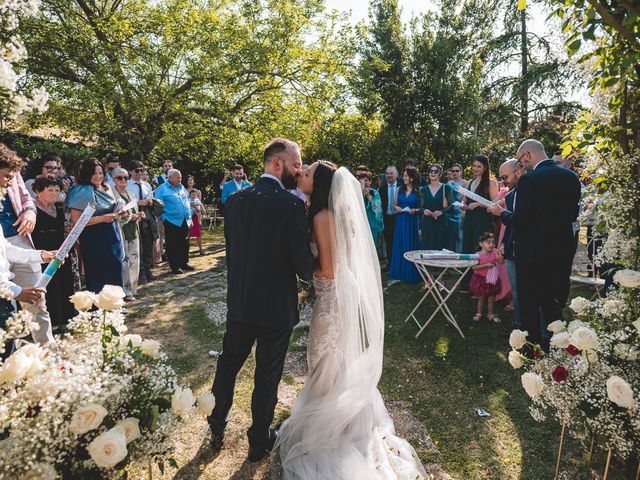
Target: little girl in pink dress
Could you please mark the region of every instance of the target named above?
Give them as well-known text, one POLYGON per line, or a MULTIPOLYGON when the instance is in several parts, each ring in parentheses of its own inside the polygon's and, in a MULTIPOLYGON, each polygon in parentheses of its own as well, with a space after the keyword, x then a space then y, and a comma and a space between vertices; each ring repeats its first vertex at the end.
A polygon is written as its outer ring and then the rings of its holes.
POLYGON ((480 235, 479 244, 481 248, 479 252, 479 261, 477 265, 473 267, 474 272, 470 282, 470 290, 477 298, 477 313, 473 316, 473 321, 479 321, 482 317, 485 298, 488 299, 488 313, 487 318, 495 323, 500 323, 501 319, 494 312, 495 295, 500 292, 500 282, 497 264, 502 264, 504 260, 495 249, 495 237, 493 233, 487 232, 480 235))

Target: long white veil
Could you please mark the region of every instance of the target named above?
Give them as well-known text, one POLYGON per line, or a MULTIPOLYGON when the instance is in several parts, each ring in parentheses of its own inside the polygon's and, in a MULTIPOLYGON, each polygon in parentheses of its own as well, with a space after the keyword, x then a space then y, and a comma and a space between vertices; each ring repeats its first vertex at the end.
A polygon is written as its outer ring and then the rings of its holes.
POLYGON ((360 184, 346 168, 342 167, 333 174, 328 207, 333 216, 332 237, 335 293, 326 294, 330 301, 314 307, 314 322, 331 325, 321 341, 331 340, 331 344, 313 365, 303 389, 281 431, 273 455, 273 477, 291 480, 353 480, 381 478, 421 478, 410 472, 423 472, 415 453, 408 443, 394 436, 395 432, 377 387, 382 371, 384 324, 383 296, 378 258, 367 218, 360 184), (374 462, 374 457, 387 456, 389 439, 399 456, 374 462), (398 470, 407 473, 396 477, 398 470), (405 443, 399 446, 395 440, 405 443))

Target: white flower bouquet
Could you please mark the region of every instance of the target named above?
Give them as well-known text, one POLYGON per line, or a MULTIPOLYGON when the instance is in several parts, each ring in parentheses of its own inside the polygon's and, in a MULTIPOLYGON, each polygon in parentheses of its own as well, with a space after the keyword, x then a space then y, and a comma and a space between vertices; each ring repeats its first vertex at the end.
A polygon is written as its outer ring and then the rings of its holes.
POLYGON ((545 354, 531 344, 533 355, 526 357, 519 352, 527 344, 525 332, 516 331, 512 334, 509 361, 513 368, 522 368, 527 371, 522 375, 523 387, 532 400, 531 412, 534 419, 542 421, 549 412, 578 436, 586 431, 596 438, 598 444, 623 459, 640 450, 640 364, 638 360, 640 349, 640 303, 637 298, 637 273, 624 271, 617 279, 622 288, 610 294, 608 298, 591 301, 579 297, 572 300, 570 307, 578 318, 568 323, 558 320, 547 326, 552 335, 549 355, 545 354))
MULTIPOLYGON (((178 386, 176 376, 158 342, 127 334, 121 309, 124 293, 120 287, 106 286, 98 296, 84 291, 73 295, 72 301, 80 313, 69 322, 70 333, 43 347, 27 344, 16 350, 0 367, 0 478, 118 478, 125 475, 127 466, 135 462, 153 462, 163 470, 165 463, 176 465, 171 457, 173 445, 172 435, 178 424, 195 411, 193 395, 189 389, 178 386)), ((197 411, 205 416, 210 413, 215 402, 211 394, 206 394, 197 400, 197 411)), ((18 333, 25 331, 18 324, 25 314, 7 323, 18 333)), ((0 330, 0 337, 8 339, 13 333, 0 330)))

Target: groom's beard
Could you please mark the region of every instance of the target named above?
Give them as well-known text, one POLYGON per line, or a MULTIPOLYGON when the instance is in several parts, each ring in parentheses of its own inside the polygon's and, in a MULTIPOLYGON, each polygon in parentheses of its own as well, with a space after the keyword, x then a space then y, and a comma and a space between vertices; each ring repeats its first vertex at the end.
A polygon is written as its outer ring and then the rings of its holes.
POLYGON ((285 168, 283 171, 281 181, 285 188, 285 189, 290 190, 295 189, 297 188, 297 184, 296 177, 293 175, 285 168))

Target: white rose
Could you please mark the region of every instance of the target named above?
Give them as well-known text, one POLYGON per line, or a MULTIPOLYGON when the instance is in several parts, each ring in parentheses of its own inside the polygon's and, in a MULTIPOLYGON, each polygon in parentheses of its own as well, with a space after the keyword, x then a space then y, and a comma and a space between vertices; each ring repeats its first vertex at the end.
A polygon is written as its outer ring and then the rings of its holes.
POLYGON ((582 359, 590 364, 594 364, 598 363, 599 359, 597 354, 595 350, 585 350, 580 355, 582 359))
POLYGON ((640 334, 640 319, 636 320, 637 321, 632 322, 632 324, 640 334))
POLYGON ((637 360, 639 355, 639 351, 635 346, 622 343, 614 345, 614 355, 622 360, 633 361, 637 360))
POLYGON ((528 395, 532 398, 535 398, 540 395, 544 388, 544 383, 541 376, 538 374, 527 372, 522 375, 521 380, 523 386, 528 395))
POLYGON ((199 413, 206 417, 210 415, 215 405, 215 397, 211 392, 207 392, 200 395, 197 400, 197 404, 196 408, 199 413))
POLYGON ((613 278, 615 282, 626 288, 636 288, 640 287, 640 272, 627 269, 623 269, 625 270, 620 270, 615 273, 613 278))
POLYGON ((33 358, 20 349, 11 355, 5 361, 1 370, 0 371, 0 383, 10 383, 18 381, 25 377, 31 368, 33 363, 33 358))
POLYGON ((192 410, 194 401, 194 397, 192 391, 188 388, 183 389, 178 386, 174 392, 172 396, 171 403, 172 408, 175 413, 184 417, 189 415, 192 410))
POLYGON ((97 428, 101 425, 104 418, 108 412, 103 406, 95 403, 88 403, 78 408, 75 412, 72 418, 68 429, 73 433, 80 435, 97 428))
POLYGON ((568 324, 567 329, 568 333, 571 334, 576 330, 579 328, 584 327, 589 327, 589 324, 579 320, 576 320, 572 321, 568 324))
POLYGON ((102 309, 111 311, 121 309, 124 304, 125 293, 122 287, 113 285, 105 285, 97 297, 95 302, 96 306, 102 309))
POLYGON ((120 427, 124 432, 125 438, 127 444, 134 440, 141 437, 141 432, 139 426, 139 419, 132 417, 128 417, 121 421, 116 424, 116 427, 120 427))
POLYGON ((572 310, 577 314, 580 314, 587 310, 592 303, 584 297, 576 297, 571 300, 569 307, 572 310))
POLYGON ((606 381, 607 393, 609 400, 622 407, 630 409, 635 406, 635 402, 632 388, 625 380, 618 376, 612 376, 606 381))
POLYGON ((547 325, 547 330, 555 334, 556 333, 562 332, 566 331, 566 327, 565 323, 561 320, 557 320, 547 325))
POLYGON ((69 297, 70 302, 73 304, 75 309, 79 311, 87 311, 92 308, 95 301, 95 294, 92 292, 85 291, 81 291, 75 293, 69 297))
POLYGON ((511 347, 517 350, 522 348, 526 343, 526 338, 528 335, 528 331, 523 331, 516 329, 510 333, 509 343, 511 347))
POLYGON ((509 353, 508 358, 508 360, 510 364, 514 369, 518 369, 522 367, 524 364, 522 357, 518 351, 514 350, 513 350, 509 353))
POLYGON ((140 347, 142 343, 142 338, 140 335, 134 334, 127 334, 119 338, 119 344, 123 347, 128 347, 130 342, 132 346, 133 347, 140 347))
POLYGON ((553 335, 550 340, 551 346, 562 349, 567 348, 571 342, 570 339, 570 335, 566 332, 558 332, 553 335))
POLYGON ((594 331, 588 328, 584 327, 580 327, 573 332, 570 337, 570 343, 576 347, 581 350, 586 350, 595 349, 598 347, 599 343, 598 337, 594 331))
POLYGON ((156 359, 159 357, 160 343, 154 340, 149 339, 141 342, 140 346, 142 353, 148 356, 156 359))
POLYGON ((29 343, 23 346, 18 350, 22 351, 26 355, 31 358, 32 362, 26 376, 30 378, 35 376, 39 373, 46 369, 41 360, 45 358, 47 354, 46 350, 36 344, 29 343))
POLYGON ((86 447, 93 461, 100 467, 105 468, 109 468, 114 466, 123 460, 127 455, 126 438, 122 427, 115 427, 99 435, 86 447))
POLYGON ((59 477, 55 469, 52 465, 43 463, 37 465, 31 470, 25 474, 21 476, 21 480, 53 480, 59 477))

